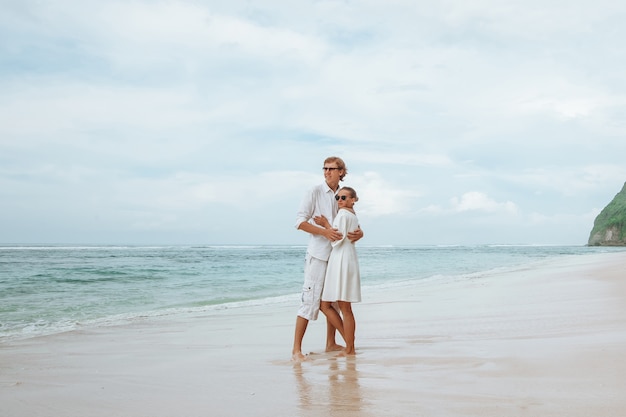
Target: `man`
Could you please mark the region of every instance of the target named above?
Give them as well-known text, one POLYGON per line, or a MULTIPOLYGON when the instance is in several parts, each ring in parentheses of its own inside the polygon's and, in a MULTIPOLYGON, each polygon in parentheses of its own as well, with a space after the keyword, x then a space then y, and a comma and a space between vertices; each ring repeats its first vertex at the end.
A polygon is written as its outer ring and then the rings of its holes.
MULTIPOLYGON (((321 295, 323 288, 327 262, 331 251, 331 242, 343 238, 342 234, 335 229, 320 227, 327 222, 331 224, 338 210, 335 195, 339 188, 339 184, 347 174, 347 169, 343 160, 338 157, 328 157, 324 162, 323 170, 325 182, 312 188, 304 197, 297 215, 296 228, 310 234, 305 261, 305 277, 301 305, 298 311, 295 329, 294 343, 292 353, 292 360, 300 362, 306 360, 306 356, 302 352, 302 341, 310 320, 316 320, 319 313, 321 295)), ((335 342, 336 328, 327 321, 327 330, 326 351, 336 351, 344 349, 335 342)), ((353 243, 362 238, 363 233, 360 228, 355 231, 348 233, 348 237, 353 243)))

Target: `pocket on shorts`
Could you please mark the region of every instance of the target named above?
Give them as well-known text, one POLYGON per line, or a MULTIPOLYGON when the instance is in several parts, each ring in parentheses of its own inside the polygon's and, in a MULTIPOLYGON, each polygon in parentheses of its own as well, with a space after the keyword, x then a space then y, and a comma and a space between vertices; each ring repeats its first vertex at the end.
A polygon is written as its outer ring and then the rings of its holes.
POLYGON ((301 299, 302 303, 312 305, 315 301, 316 293, 315 288, 315 284, 313 283, 305 283, 302 290, 302 294, 301 299))

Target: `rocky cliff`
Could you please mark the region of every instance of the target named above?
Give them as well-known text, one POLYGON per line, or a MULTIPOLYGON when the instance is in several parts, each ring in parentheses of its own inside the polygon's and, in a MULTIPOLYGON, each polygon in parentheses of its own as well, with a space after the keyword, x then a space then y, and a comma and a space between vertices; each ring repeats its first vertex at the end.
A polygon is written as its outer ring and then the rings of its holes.
POLYGON ((590 234, 588 246, 626 246, 626 182, 622 189, 613 199, 601 212, 595 219, 594 226, 590 234))

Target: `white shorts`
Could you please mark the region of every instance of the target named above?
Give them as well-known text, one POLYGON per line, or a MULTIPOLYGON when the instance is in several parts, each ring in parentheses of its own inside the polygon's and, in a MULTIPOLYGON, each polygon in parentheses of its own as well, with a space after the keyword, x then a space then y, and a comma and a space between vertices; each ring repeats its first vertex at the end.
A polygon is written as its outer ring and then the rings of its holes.
POLYGON ((301 304, 299 309, 297 315, 308 320, 317 320, 320 309, 321 296, 324 284, 327 262, 313 257, 307 253, 305 259, 304 273, 305 277, 301 300, 301 304))

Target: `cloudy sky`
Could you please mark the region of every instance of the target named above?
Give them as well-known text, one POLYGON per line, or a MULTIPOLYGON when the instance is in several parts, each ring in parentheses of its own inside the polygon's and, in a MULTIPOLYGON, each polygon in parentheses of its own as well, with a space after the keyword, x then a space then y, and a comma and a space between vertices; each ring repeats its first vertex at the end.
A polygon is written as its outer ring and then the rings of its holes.
POLYGON ((621 1, 489 0, 231 1, 0 0, 0 243, 183 244, 306 244, 306 235, 294 228, 295 212, 306 189, 323 180, 322 163, 327 155, 343 156, 350 170, 344 184, 356 188, 360 198, 356 208, 365 234, 363 245, 429 244, 586 244, 595 217, 626 182, 626 3, 621 1))

